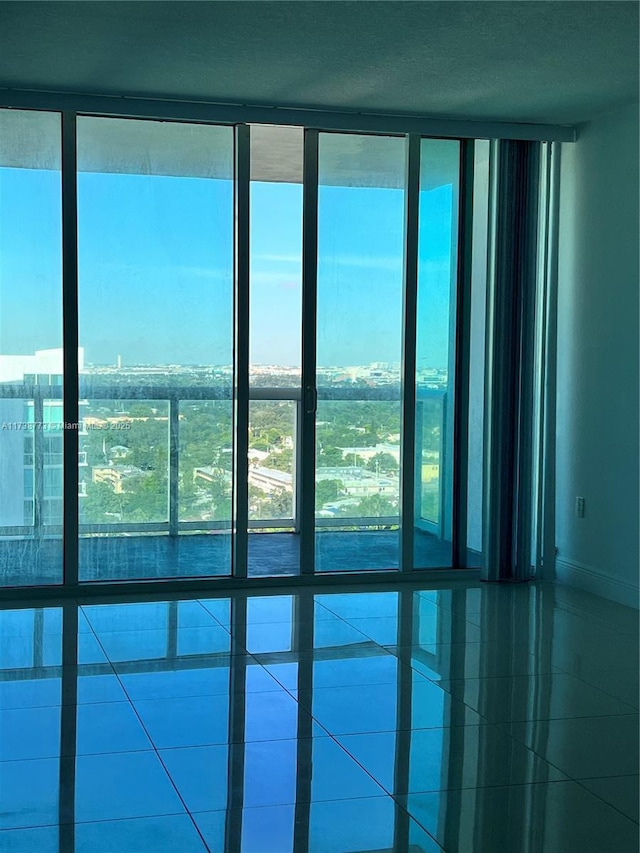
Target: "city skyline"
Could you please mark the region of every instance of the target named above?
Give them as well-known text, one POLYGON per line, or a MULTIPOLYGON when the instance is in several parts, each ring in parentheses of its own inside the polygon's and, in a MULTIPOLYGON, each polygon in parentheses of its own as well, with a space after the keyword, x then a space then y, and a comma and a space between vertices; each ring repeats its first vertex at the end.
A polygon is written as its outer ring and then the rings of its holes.
MULTIPOLYGON (((61 385, 63 377, 63 348, 40 350, 28 355, 0 354, 0 385, 35 382, 39 385, 61 385)), ((234 365, 164 364, 125 364, 120 353, 115 363, 107 364, 87 364, 84 359, 84 351, 82 346, 79 350, 79 373, 81 377, 94 375, 147 377, 152 376, 175 377, 215 374, 233 376, 234 365)), ((320 382, 325 378, 343 383, 350 381, 373 380, 380 384, 397 383, 401 378, 401 363, 374 362, 361 365, 335 365, 315 368, 320 382)), ((249 364, 249 378, 272 377, 279 386, 289 378, 302 381, 301 368, 293 366, 249 364)), ((423 382, 428 380, 444 387, 448 381, 448 368, 435 368, 427 365, 416 369, 416 377, 423 382)))

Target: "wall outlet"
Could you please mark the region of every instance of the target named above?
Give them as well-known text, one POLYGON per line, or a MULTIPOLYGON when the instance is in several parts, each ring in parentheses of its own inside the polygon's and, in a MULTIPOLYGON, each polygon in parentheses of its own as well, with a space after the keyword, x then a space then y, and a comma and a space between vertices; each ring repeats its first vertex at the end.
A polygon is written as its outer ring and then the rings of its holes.
POLYGON ((585 498, 581 496, 577 496, 575 500, 575 510, 577 518, 585 518, 585 498))

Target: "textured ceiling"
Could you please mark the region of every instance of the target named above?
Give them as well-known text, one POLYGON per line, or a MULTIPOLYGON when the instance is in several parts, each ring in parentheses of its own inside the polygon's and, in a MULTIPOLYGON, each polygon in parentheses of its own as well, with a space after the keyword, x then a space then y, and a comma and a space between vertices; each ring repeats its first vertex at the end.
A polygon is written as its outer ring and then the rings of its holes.
POLYGON ((638 97, 638 3, 576 0, 473 2, 329 2, 317 2, 0 2, 0 87, 10 87, 317 108, 404 113, 492 120, 576 124, 638 97))

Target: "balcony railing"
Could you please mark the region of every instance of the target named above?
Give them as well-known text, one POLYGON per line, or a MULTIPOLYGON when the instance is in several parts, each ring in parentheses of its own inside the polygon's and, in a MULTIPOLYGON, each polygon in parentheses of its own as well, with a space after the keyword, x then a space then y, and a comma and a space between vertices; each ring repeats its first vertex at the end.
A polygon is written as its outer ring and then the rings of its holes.
MULTIPOLYGON (((167 520, 149 521, 112 521, 101 523, 79 522, 80 534, 114 534, 167 533, 172 536, 195 531, 228 531, 232 526, 231 520, 185 520, 180 518, 180 403, 188 402, 232 401, 231 390, 223 385, 197 386, 102 384, 91 382, 90 386, 81 389, 81 410, 94 401, 139 403, 164 402, 167 409, 167 520)), ((447 468, 450 463, 447 451, 447 394, 446 390, 418 388, 416 404, 417 418, 415 462, 416 468, 416 485, 414 518, 416 526, 433 533, 440 533, 447 499, 447 468), (436 510, 424 511, 422 504, 423 429, 422 420, 426 404, 435 405, 439 412, 437 423, 440 433, 436 510)), ((301 388, 250 387, 249 401, 288 402, 293 404, 293 443, 292 516, 283 518, 267 517, 249 519, 249 530, 299 530, 301 482, 300 483, 303 408, 301 388)), ((62 524, 44 524, 45 479, 46 459, 44 444, 45 436, 57 433, 62 436, 62 423, 60 417, 57 424, 52 422, 46 430, 23 425, 23 432, 33 437, 33 524, 0 524, 0 537, 61 536, 62 524)), ((44 424, 45 401, 58 401, 62 407, 62 387, 58 385, 16 384, 0 384, 0 408, 7 400, 20 401, 33 408, 33 423, 44 424)), ((382 386, 372 388, 331 386, 318 388, 318 402, 402 402, 399 386, 382 386)), ((399 513, 382 516, 365 516, 361 514, 341 514, 334 517, 316 516, 315 523, 318 528, 356 527, 360 528, 397 526, 401 521, 399 513)), ((80 468, 92 466, 87 451, 81 448, 78 461, 80 468)), ((80 501, 86 498, 85 484, 80 480, 80 501)), ((87 436, 87 432, 82 421, 77 429, 81 436, 87 436)), ((15 482, 15 488, 22 488, 22 483, 15 482)), ((6 450, 0 443, 0 454, 6 450)))

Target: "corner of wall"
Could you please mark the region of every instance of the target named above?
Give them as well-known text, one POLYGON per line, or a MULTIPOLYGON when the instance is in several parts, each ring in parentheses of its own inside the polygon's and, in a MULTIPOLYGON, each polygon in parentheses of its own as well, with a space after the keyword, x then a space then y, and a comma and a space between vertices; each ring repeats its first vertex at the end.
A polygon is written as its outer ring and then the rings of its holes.
POLYGON ((573 585, 633 607, 638 607, 639 535, 639 393, 638 322, 639 318, 638 209, 638 104, 604 115, 582 128, 577 142, 564 146, 561 167, 559 226, 556 457, 556 582, 573 585), (586 517, 576 517, 575 497, 585 497, 586 517))

